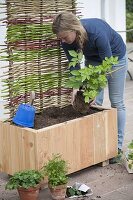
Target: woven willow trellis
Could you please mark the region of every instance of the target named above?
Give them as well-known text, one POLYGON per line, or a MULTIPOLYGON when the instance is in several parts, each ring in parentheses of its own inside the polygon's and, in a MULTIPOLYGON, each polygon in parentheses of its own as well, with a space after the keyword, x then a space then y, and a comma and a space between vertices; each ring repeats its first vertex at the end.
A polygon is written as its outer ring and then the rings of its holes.
POLYGON ((70 90, 63 88, 68 76, 67 65, 67 60, 61 47, 59 42, 52 32, 51 27, 52 20, 57 12, 65 10, 69 11, 76 12, 75 8, 76 4, 75 0, 20 0, 6 0, 5 5, 4 3, 0 3, 1 10, 2 8, 6 8, 6 19, 0 19, 7 27, 7 31, 6 46, 3 50, 3 52, 7 52, 7 56, 1 58, 8 61, 9 65, 4 67, 8 68, 7 72, 4 75, 4 79, 6 88, 4 90, 4 98, 8 104, 4 107, 10 111, 10 119, 12 118, 19 104, 23 102, 27 103, 29 101, 29 97, 30 91, 34 90, 36 94, 36 98, 34 104, 38 112, 42 111, 44 108, 49 107, 53 105, 61 107, 65 106, 70 104, 70 90))

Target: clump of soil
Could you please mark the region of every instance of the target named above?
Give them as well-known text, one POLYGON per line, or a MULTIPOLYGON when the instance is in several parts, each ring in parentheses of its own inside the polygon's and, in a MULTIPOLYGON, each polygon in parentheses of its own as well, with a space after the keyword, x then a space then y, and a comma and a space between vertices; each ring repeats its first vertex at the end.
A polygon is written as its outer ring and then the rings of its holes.
POLYGON ((33 128, 38 129, 39 129, 50 126, 52 125, 61 123, 67 121, 84 116, 92 114, 98 112, 100 112, 101 111, 95 108, 90 108, 87 112, 83 114, 79 112, 76 111, 72 106, 73 105, 70 105, 63 108, 53 107, 46 108, 42 113, 38 114, 36 114, 35 119, 35 127, 33 128))
POLYGON ((78 91, 76 95, 75 94, 75 98, 73 104, 73 108, 78 112, 84 114, 88 113, 90 108, 90 103, 92 102, 88 103, 85 103, 83 93, 82 91, 78 91))

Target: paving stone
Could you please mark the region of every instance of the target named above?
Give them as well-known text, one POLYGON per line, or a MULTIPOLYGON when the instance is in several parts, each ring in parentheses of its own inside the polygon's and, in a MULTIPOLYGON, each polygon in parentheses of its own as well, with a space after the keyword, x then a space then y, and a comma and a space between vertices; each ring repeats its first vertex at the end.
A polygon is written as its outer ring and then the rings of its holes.
POLYGON ((101 200, 133 200, 133 183, 129 184, 119 189, 103 195, 101 198, 101 200))

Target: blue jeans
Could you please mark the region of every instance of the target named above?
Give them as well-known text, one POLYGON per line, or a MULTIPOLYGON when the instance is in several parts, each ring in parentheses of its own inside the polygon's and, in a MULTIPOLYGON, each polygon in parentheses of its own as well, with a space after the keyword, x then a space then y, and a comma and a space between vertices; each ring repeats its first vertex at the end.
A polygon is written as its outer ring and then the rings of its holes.
MULTIPOLYGON (((118 64, 113 66, 112 65, 112 70, 120 69, 118 71, 113 72, 112 75, 107 76, 108 82, 109 98, 111 103, 111 107, 116 108, 117 108, 117 112, 118 130, 118 148, 121 149, 122 149, 122 144, 123 146, 125 128, 126 116, 126 111, 124 101, 124 96, 125 84, 127 69, 128 64, 127 61, 127 57, 126 55, 121 59, 120 59, 118 64), (118 68, 123 67, 122 69, 121 69, 118 68)), ((99 94, 96 99, 96 104, 101 105, 102 105, 103 101, 104 94, 104 90, 101 90, 99 94)))

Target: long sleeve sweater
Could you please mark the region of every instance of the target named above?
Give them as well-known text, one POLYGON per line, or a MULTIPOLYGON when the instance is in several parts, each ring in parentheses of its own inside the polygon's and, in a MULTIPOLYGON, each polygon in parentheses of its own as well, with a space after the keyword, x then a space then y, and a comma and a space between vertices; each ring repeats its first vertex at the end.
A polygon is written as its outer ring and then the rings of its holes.
MULTIPOLYGON (((101 63, 105 58, 106 57, 117 56, 119 60, 120 59, 125 55, 126 51, 126 46, 122 38, 115 30, 111 28, 109 24, 103 20, 96 18, 90 18, 86 19, 81 19, 81 23, 85 29, 86 30, 88 39, 85 44, 83 49, 83 53, 87 62, 87 63, 95 61, 101 63)), ((78 46, 75 41, 72 44, 62 43, 62 46, 64 50, 69 61, 71 60, 71 57, 68 52, 70 50, 75 50, 75 52, 78 48, 78 46)), ((79 67, 80 66, 75 67, 78 69, 79 67)))

